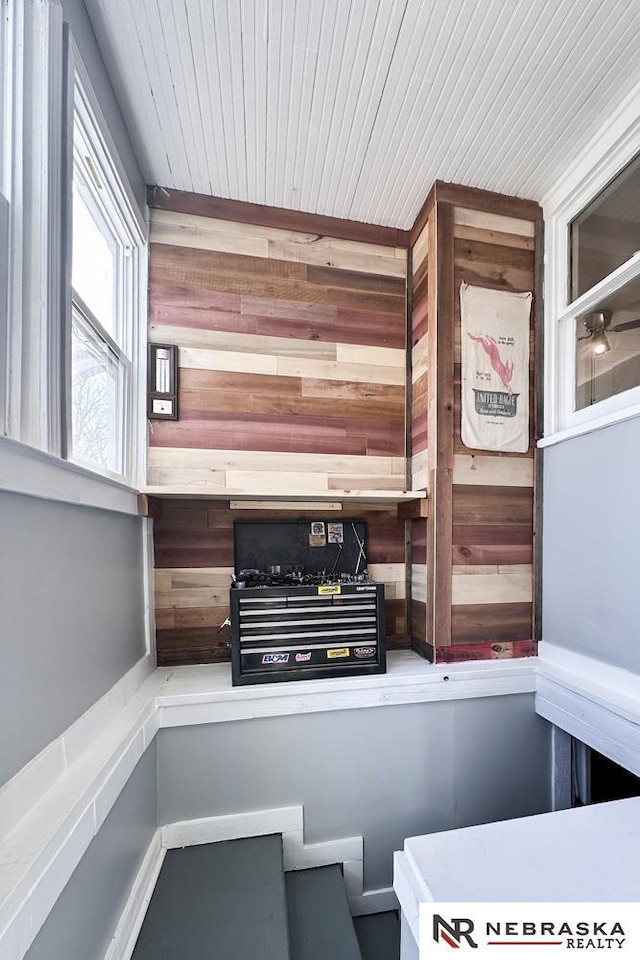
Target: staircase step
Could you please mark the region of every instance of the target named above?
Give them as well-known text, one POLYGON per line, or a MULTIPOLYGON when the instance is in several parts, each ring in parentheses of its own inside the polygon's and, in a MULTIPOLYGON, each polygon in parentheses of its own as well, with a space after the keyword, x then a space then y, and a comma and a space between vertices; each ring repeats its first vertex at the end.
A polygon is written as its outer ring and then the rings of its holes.
POLYGON ((400 960, 400 926, 397 914, 394 910, 382 913, 362 916, 354 918, 354 925, 362 954, 363 960, 400 960))
POLYGON ((285 875, 289 925, 291 960, 363 960, 361 954, 350 913, 341 870, 338 864, 301 871, 291 872, 285 875))
POLYGON ((133 955, 132 960, 249 960, 287 960, 289 953, 287 913, 282 857, 282 841, 280 836, 267 836, 194 846, 167 852, 133 955))

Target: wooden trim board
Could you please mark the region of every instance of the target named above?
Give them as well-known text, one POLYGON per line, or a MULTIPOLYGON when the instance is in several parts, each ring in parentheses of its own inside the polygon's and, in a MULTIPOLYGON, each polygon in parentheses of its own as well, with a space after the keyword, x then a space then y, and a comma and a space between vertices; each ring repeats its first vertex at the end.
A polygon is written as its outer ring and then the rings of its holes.
POLYGON ((389 246, 407 248, 409 244, 409 232, 393 227, 381 226, 327 216, 198 194, 163 187, 156 185, 147 187, 147 202, 151 208, 238 222, 310 233, 389 246))

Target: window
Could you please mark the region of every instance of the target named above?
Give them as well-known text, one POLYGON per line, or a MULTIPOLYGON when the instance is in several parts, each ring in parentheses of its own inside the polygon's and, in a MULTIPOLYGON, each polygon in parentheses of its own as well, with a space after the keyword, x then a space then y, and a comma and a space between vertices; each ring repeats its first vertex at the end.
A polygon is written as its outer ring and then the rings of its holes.
POLYGON ((127 478, 132 475, 136 409, 134 402, 140 319, 136 293, 139 285, 139 255, 144 243, 120 180, 111 162, 80 78, 76 82, 74 96, 71 274, 71 335, 69 456, 75 461, 114 477, 127 478))
POLYGON ((573 167, 582 174, 570 190, 571 170, 558 190, 559 203, 545 203, 547 244, 546 248, 545 295, 547 364, 545 388, 545 443, 640 413, 640 195, 640 120, 632 96, 573 167))

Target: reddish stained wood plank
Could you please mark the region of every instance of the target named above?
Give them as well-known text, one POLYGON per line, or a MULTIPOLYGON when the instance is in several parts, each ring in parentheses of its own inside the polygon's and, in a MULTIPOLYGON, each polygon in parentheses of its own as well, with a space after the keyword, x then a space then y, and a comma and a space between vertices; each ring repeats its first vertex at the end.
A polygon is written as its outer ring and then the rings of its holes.
POLYGON ((533 489, 525 487, 453 485, 453 513, 454 521, 457 526, 467 524, 473 525, 485 523, 494 524, 519 524, 532 523, 533 515, 533 489))
POLYGON ((166 308, 197 309, 225 313, 240 313, 243 298, 237 294, 191 287, 179 284, 165 282, 162 278, 149 283, 149 300, 151 305, 158 304, 166 308))
MULTIPOLYGON (((209 370, 193 368, 183 368, 180 372, 180 396, 182 400, 182 391, 216 390, 252 396, 299 398, 302 392, 302 380, 297 377, 291 377, 209 370)), ((209 408, 210 404, 204 404, 204 408, 209 408)))
POLYGON ((530 640, 523 641, 488 643, 476 643, 452 646, 437 646, 436 651, 436 663, 452 663, 470 660, 509 659, 537 656, 537 642, 530 640))
POLYGON ((230 651, 227 645, 230 637, 223 632, 219 634, 209 628, 181 628, 179 629, 156 630, 156 636, 157 658, 159 666, 170 666, 193 663, 230 662, 230 651))
POLYGON ((415 455, 427 449, 428 435, 427 414, 426 410, 412 417, 411 433, 412 449, 412 453, 415 455))
POLYGON ((504 642, 532 638, 532 603, 505 603, 498 604, 461 605, 452 607, 452 643, 459 644, 481 642, 504 642))
POLYGON ((307 265, 300 262, 189 247, 183 247, 171 244, 150 243, 150 260, 154 274, 162 276, 163 268, 170 266, 172 270, 181 268, 187 271, 195 271, 199 274, 203 271, 213 271, 219 274, 261 277, 268 279, 279 278, 307 281, 307 265))
POLYGON ((404 521, 397 521, 390 523, 368 524, 367 557, 369 564, 393 563, 405 563, 405 555, 404 521))
POLYGON ((416 300, 414 297, 412 309, 412 345, 415 345, 427 333, 428 317, 428 298, 426 297, 416 300))
POLYGON ((363 455, 404 456, 403 436, 398 432, 398 423, 391 418, 380 421, 342 421, 338 418, 326 419, 300 416, 275 419, 259 415, 258 422, 252 421, 252 414, 236 415, 227 412, 228 420, 224 420, 224 411, 218 415, 212 413, 208 418, 183 419, 178 423, 171 421, 153 421, 150 427, 150 447, 180 447, 196 449, 223 449, 363 455))
POLYGON ((211 420, 195 421, 177 423, 158 421, 150 435, 150 446, 155 447, 178 447, 188 449, 235 450, 248 451, 339 454, 365 456, 368 452, 366 438, 326 436, 313 436, 313 429, 306 431, 307 435, 284 432, 277 422, 272 423, 270 431, 253 430, 250 424, 239 420, 234 423, 219 424, 211 420))
POLYGON ((533 517, 529 522, 505 524, 501 522, 475 523, 454 523, 452 535, 453 544, 458 547, 465 546, 471 548, 475 546, 494 545, 531 545, 533 537, 533 517))
POLYGON ((402 248, 409 247, 409 232, 395 228, 292 210, 170 189, 157 186, 147 186, 147 199, 149 206, 153 208, 261 226, 272 227, 329 237, 402 248))
POLYGON ((508 659, 515 659, 537 655, 537 644, 533 641, 520 641, 512 643, 508 642, 489 644, 482 643, 451 647, 438 647, 436 651, 436 663, 452 663, 473 660, 508 659))
POLYGON ((281 261, 159 244, 153 244, 150 260, 150 280, 152 284, 157 281, 185 286, 267 298, 331 304, 372 310, 404 316, 404 297, 360 290, 343 289, 307 282, 307 265, 288 261, 281 261))
POLYGON ((531 564, 533 560, 533 543, 524 544, 498 545, 493 544, 481 545, 466 545, 459 546, 454 543, 453 550, 453 564, 458 566, 479 565, 496 565, 531 564))
POLYGON ((151 327, 160 328, 167 326, 179 327, 209 331, 217 331, 237 333, 252 335, 256 333, 256 318, 235 313, 188 307, 165 305, 161 303, 150 301, 149 306, 149 323, 151 327))

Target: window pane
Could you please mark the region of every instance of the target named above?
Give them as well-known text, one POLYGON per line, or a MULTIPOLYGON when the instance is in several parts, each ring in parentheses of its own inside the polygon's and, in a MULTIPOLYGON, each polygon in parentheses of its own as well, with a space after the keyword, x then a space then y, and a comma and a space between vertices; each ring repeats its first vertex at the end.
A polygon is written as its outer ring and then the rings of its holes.
POLYGON ((123 401, 125 381, 125 371, 118 361, 85 321, 74 311, 72 326, 72 451, 74 459, 86 462, 121 475, 124 471, 122 451, 123 401))
POLYGON ((570 225, 571 257, 571 300, 576 299, 626 261, 636 252, 640 250, 640 157, 636 157, 609 185, 570 225))
POLYGON ((73 194, 72 286, 107 332, 116 340, 115 319, 115 268, 116 244, 113 239, 107 237, 101 228, 99 222, 92 214, 76 185, 74 183, 73 194))
POLYGON ((590 313, 578 318, 576 328, 576 409, 581 409, 599 401, 640 385, 640 277, 637 277, 616 293, 606 298, 590 313))

